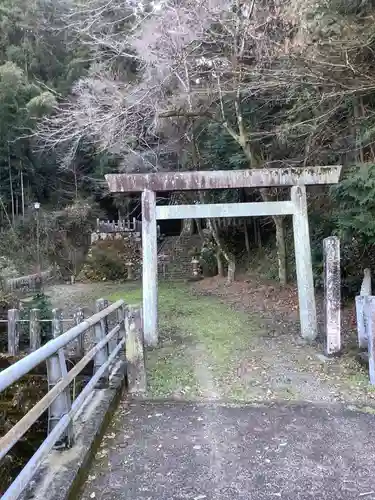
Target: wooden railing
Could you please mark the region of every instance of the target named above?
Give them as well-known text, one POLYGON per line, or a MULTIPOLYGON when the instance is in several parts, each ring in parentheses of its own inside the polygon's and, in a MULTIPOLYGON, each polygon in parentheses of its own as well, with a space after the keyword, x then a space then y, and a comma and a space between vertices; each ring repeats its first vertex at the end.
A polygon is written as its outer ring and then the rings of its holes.
POLYGON ((13 278, 4 279, 2 284, 4 291, 8 292, 19 291, 17 290, 26 291, 33 291, 37 290, 45 283, 53 278, 54 274, 53 268, 39 273, 13 278))
POLYGON ((97 219, 96 231, 100 233, 110 233, 133 232, 141 232, 141 222, 134 218, 133 219, 121 220, 116 221, 104 220, 97 219))

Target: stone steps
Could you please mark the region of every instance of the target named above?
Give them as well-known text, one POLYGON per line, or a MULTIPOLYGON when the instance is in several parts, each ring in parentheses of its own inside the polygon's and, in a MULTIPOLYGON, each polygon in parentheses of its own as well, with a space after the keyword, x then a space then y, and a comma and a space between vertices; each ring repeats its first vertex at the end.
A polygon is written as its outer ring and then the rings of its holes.
POLYGON ((194 247, 200 248, 202 243, 199 235, 194 235, 190 236, 186 235, 182 235, 178 236, 166 237, 158 253, 158 273, 160 278, 170 280, 186 279, 192 276, 192 266, 191 262, 192 258, 191 252, 194 247))

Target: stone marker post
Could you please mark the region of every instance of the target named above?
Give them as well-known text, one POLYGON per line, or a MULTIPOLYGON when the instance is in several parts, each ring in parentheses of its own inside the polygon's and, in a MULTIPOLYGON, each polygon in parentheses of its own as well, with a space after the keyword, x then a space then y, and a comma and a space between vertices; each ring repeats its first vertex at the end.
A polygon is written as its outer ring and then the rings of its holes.
POLYGON ((364 301, 364 311, 366 319, 368 339, 369 370, 369 376, 371 385, 375 385, 375 296, 365 296, 364 301))
POLYGON ((356 296, 355 300, 356 310, 356 320, 358 339, 358 344, 360 349, 367 349, 368 339, 365 321, 364 307, 365 303, 365 296, 356 296))
POLYGON ((324 272, 324 310, 326 341, 326 355, 337 354, 341 349, 341 278, 340 255, 340 242, 339 238, 333 236, 324 239, 323 244, 324 272))
POLYGON ((371 271, 367 267, 364 271, 364 276, 361 287, 360 295, 355 298, 356 306, 356 316, 358 339, 358 344, 360 349, 367 349, 368 345, 368 337, 366 319, 364 308, 365 306, 365 297, 371 295, 372 292, 371 287, 371 271))

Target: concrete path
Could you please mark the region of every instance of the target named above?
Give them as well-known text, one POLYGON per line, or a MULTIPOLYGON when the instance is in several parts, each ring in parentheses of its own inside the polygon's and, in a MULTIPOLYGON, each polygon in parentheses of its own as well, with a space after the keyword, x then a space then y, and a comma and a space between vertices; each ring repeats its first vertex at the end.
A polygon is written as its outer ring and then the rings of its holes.
POLYGON ((375 500, 375 415, 359 413, 338 407, 331 408, 307 405, 236 406, 203 404, 122 402, 97 454, 82 493, 81 499, 119 500, 274 500, 278 498, 285 500, 375 500))

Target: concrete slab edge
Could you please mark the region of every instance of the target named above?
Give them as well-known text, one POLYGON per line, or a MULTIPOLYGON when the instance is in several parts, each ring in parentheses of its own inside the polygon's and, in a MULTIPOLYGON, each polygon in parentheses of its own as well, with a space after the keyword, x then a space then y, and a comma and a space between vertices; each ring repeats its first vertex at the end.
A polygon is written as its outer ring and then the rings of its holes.
POLYGON ((125 386, 126 374, 126 360, 120 360, 115 366, 110 377, 110 384, 108 388, 94 390, 77 416, 74 421, 74 429, 75 443, 70 450, 53 450, 41 465, 33 480, 23 494, 20 500, 62 500, 77 499, 79 491, 87 476, 90 464, 98 448, 105 431, 117 406, 125 386))

